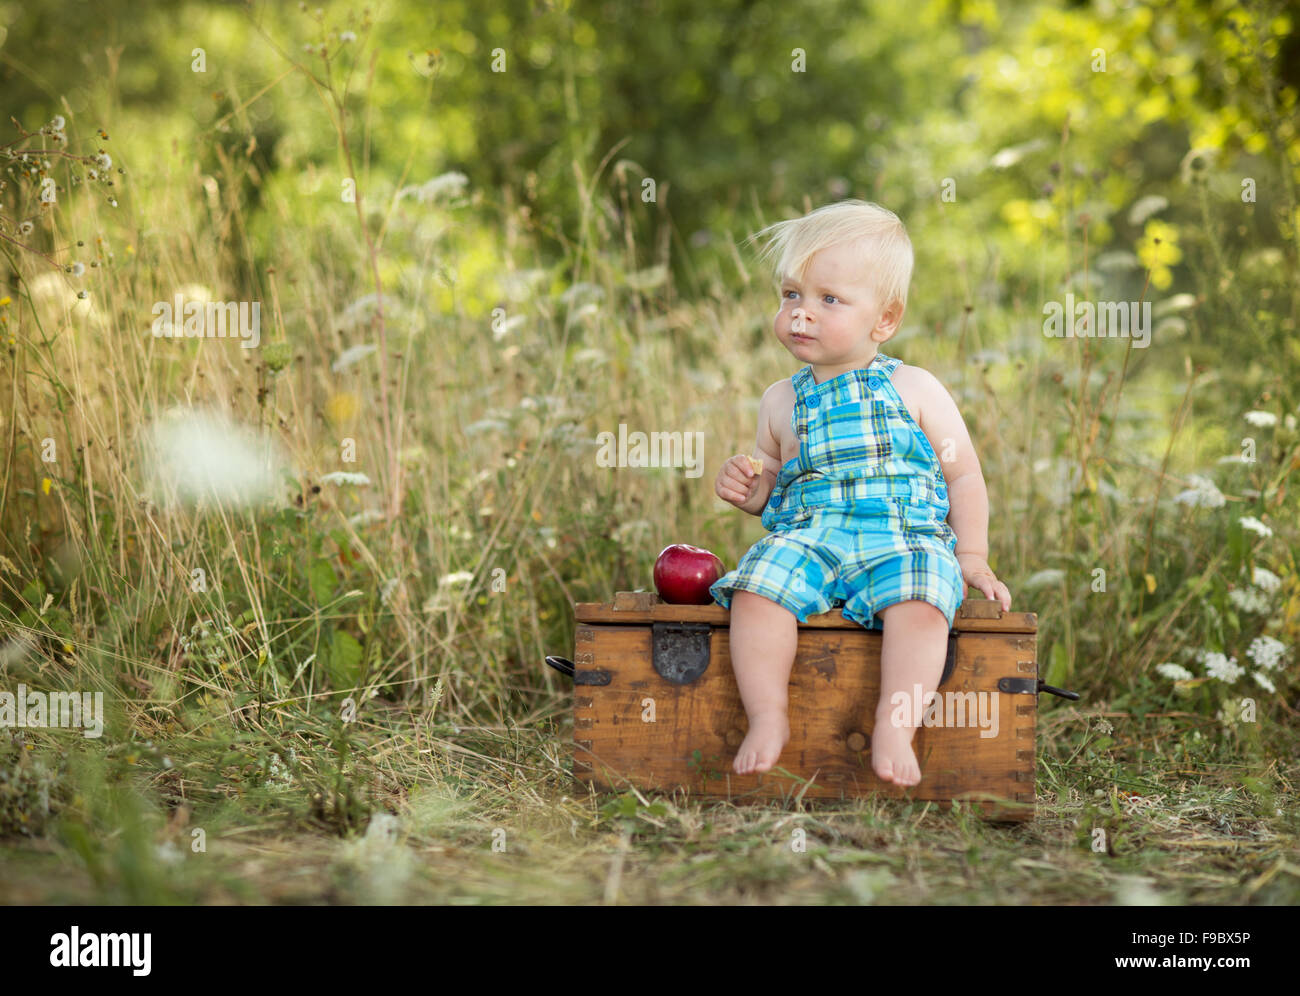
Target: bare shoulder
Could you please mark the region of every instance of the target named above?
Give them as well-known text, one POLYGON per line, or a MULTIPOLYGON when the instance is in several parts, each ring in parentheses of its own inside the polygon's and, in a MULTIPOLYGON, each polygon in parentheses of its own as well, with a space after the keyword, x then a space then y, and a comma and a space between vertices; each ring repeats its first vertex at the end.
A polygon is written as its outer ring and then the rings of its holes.
POLYGON ((956 401, 940 380, 928 370, 912 366, 900 366, 895 372, 894 378, 896 390, 907 405, 916 423, 932 442, 949 438, 960 441, 969 439, 968 432, 956 401))
POLYGON ((774 382, 765 390, 762 400, 762 404, 770 408, 784 406, 787 401, 792 410, 795 396, 792 381, 787 377, 774 382))
POLYGON ((926 391, 942 391, 946 390, 936 376, 926 369, 921 367, 907 364, 899 364, 891 378, 897 384, 904 383, 916 389, 926 391))
POLYGON ((891 377, 895 389, 906 406, 914 421, 920 426, 924 414, 928 411, 932 411, 947 397, 947 393, 941 382, 929 371, 917 366, 900 364, 895 370, 891 377))
POLYGON ((793 387, 789 377, 772 383, 765 389, 760 402, 760 415, 774 423, 779 416, 788 419, 792 412, 795 398, 793 387))
POLYGON ((760 405, 761 417, 765 417, 771 438, 777 443, 782 454, 797 444, 790 425, 795 403, 795 393, 791 379, 787 377, 773 383, 765 390, 760 405))

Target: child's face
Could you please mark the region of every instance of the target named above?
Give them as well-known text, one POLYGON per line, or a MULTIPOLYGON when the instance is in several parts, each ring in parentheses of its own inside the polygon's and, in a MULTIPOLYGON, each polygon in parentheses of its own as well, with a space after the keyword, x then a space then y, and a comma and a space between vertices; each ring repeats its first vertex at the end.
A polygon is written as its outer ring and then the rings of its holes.
POLYGON ((896 304, 886 312, 859 254, 848 245, 818 250, 811 258, 803 282, 789 275, 781 283, 781 307, 774 319, 774 330, 778 338, 794 356, 808 363, 823 367, 841 364, 866 364, 874 357, 878 347, 896 330, 901 313, 896 304))

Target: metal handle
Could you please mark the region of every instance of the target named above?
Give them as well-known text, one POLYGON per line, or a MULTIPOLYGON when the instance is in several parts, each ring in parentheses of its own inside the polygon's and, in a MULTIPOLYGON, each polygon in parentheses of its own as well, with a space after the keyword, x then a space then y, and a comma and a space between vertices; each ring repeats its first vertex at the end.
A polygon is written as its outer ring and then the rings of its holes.
POLYGON ((575 666, 573 662, 565 658, 548 654, 545 658, 546 663, 557 670, 566 677, 573 678, 575 673, 575 666))
POLYGON ((1047 692, 1058 696, 1064 698, 1077 701, 1080 697, 1079 693, 1061 689, 1046 684, 1043 680, 1039 679, 1037 682, 1039 692, 1047 692))

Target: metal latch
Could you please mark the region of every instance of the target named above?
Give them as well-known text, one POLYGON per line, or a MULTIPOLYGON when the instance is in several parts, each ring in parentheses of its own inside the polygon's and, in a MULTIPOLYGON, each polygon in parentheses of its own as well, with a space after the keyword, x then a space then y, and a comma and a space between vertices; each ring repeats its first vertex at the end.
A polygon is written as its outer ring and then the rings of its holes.
POLYGON ((1038 694, 1044 691, 1067 699, 1076 700, 1080 698, 1079 693, 1061 689, 1046 684, 1042 679, 1026 678, 1005 677, 998 679, 997 686, 999 691, 1015 694, 1038 694))
POLYGON ((652 622, 652 661, 655 671, 666 680, 675 684, 684 685, 692 683, 699 679, 707 669, 710 661, 710 645, 712 625, 708 623, 676 622, 652 622))

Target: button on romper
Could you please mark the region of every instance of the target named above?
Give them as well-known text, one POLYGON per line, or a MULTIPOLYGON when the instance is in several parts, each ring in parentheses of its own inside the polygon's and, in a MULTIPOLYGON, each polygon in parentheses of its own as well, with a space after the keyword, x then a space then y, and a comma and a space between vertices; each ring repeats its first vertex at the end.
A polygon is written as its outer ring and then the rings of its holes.
POLYGON ((800 444, 799 454, 782 466, 760 521, 770 532, 751 547, 736 567, 711 585, 710 595, 728 609, 734 590, 752 591, 786 607, 803 623, 810 616, 842 606, 843 615, 869 629, 883 628, 876 612, 897 602, 920 599, 941 609, 950 628, 966 589, 954 551, 958 539, 946 520, 949 510, 946 484, 931 444, 911 416, 889 378, 902 361, 879 353, 867 367, 847 371, 818 385, 808 365, 792 377, 796 398, 791 422, 800 444))

